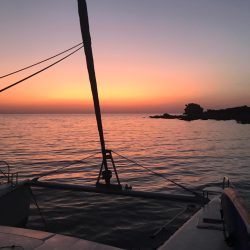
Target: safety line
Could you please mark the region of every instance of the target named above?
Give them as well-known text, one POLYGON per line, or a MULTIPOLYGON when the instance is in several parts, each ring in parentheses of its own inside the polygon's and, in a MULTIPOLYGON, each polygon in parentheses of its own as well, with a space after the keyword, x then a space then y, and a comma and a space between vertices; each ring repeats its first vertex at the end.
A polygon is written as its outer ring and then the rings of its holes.
POLYGON ((84 158, 80 160, 76 160, 68 165, 62 167, 52 171, 50 171, 38 176, 38 177, 33 178, 32 181, 36 181, 40 178, 56 173, 59 171, 60 171, 73 165, 79 163, 87 163, 83 161, 85 161, 85 160, 90 158, 100 153, 98 152, 96 153, 95 153, 84 158))
POLYGON ((72 47, 57 54, 48 58, 33 64, 29 66, 27 66, 25 67, 10 73, 6 74, 2 76, 0 76, 0 79, 4 78, 11 75, 18 73, 22 71, 30 68, 40 64, 54 58, 67 52, 77 47, 82 44, 84 43, 80 43, 72 47))
POLYGON ((166 180, 183 189, 186 191, 187 191, 195 195, 195 196, 202 197, 203 199, 202 195, 201 195, 198 193, 180 184, 171 179, 167 178, 163 175, 144 166, 140 164, 135 161, 128 158, 114 151, 111 151, 115 154, 135 164, 138 166, 139 166, 156 175, 166 180))
POLYGON ((51 67, 67 58, 72 55, 78 51, 82 48, 84 47, 82 45, 81 47, 75 50, 66 56, 44 68, 30 75, 29 76, 22 79, 0 90, 0 92, 6 91, 8 89, 15 86, 16 85, 36 75, 46 70, 51 67))

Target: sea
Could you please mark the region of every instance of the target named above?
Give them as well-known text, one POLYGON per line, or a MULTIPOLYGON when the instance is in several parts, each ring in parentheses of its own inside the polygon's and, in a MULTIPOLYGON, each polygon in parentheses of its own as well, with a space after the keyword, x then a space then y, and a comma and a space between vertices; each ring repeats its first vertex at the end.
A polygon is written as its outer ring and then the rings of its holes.
MULTIPOLYGON (((250 208, 250 124, 239 124, 234 121, 216 121, 210 120, 204 121, 198 120, 189 122, 178 120, 151 119, 148 114, 103 114, 103 123, 106 148, 111 150, 121 183, 132 186, 133 190, 168 193, 191 194, 167 179, 171 180, 187 188, 199 192, 206 186, 221 186, 223 177, 228 176, 231 183, 236 189, 248 208, 250 208)), ((165 240, 199 208, 197 205, 181 202, 89 193, 77 191, 67 191, 33 187, 32 191, 39 208, 32 202, 27 228, 50 231, 127 249, 154 249, 161 245, 165 240)), ((81 185, 94 186, 96 182, 102 161, 98 132, 94 115, 90 114, 18 114, 0 115, 0 161, 5 161, 9 163, 12 172, 19 172, 19 180, 30 179, 42 176, 39 180, 81 185)), ((115 183, 114 173, 112 179, 115 183)))

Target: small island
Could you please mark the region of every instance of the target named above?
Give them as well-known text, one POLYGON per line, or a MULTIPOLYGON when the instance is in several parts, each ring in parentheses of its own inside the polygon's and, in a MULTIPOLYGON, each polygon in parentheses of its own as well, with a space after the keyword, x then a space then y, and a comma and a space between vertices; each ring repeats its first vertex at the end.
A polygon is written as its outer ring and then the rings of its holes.
POLYGON ((250 124, 250 107, 246 106, 247 105, 243 106, 230 108, 215 110, 209 109, 206 111, 198 104, 194 103, 190 103, 185 105, 184 113, 181 115, 173 115, 166 113, 159 115, 150 116, 150 118, 174 119, 178 119, 186 121, 199 120, 197 119, 206 120, 210 119, 217 120, 234 120, 242 124, 250 124))

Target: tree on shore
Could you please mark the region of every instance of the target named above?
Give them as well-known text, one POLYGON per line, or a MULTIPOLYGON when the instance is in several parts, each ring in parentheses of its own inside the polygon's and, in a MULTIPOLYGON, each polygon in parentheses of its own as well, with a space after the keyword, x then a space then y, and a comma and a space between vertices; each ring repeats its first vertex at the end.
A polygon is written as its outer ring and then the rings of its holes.
POLYGON ((202 115, 203 113, 203 108, 198 104, 194 103, 190 103, 185 105, 186 106, 184 110, 184 113, 183 114, 189 117, 198 117, 202 115))

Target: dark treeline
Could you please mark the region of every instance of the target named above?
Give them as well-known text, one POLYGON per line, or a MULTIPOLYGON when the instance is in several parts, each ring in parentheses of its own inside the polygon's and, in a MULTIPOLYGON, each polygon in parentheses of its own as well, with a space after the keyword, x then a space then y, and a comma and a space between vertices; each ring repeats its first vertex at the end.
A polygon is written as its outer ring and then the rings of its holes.
POLYGON ((196 119, 206 120, 210 119, 217 120, 234 120, 238 122, 239 123, 246 124, 250 124, 250 107, 246 106, 235 107, 231 108, 221 109, 217 110, 209 109, 206 111, 198 104, 192 103, 188 103, 185 108, 183 115, 173 115, 166 113, 162 115, 149 116, 151 117, 149 118, 153 118, 174 119, 178 119, 187 121, 198 120, 196 119))

